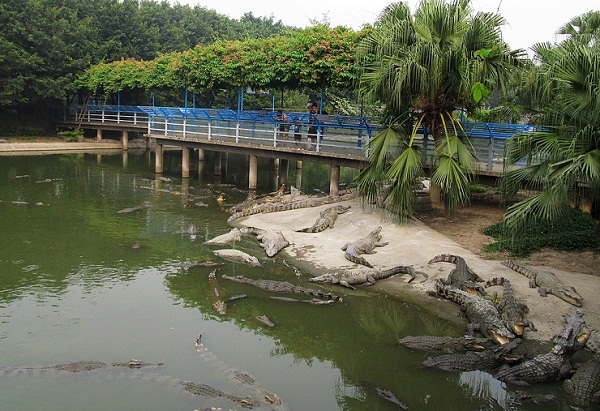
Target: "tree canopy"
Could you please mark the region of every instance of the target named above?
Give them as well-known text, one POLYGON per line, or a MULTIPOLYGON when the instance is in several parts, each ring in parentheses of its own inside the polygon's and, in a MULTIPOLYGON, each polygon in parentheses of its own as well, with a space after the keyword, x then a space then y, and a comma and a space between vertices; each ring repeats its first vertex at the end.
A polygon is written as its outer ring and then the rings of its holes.
POLYGON ((37 105, 49 101, 62 102, 77 91, 75 80, 85 69, 99 63, 132 59, 148 60, 177 51, 189 50, 200 44, 208 44, 220 40, 239 40, 274 35, 290 29, 272 18, 255 17, 249 12, 239 20, 232 19, 202 7, 176 4, 172 5, 168 1, 140 0, 31 0, 8 1, 3 0, 0 4, 0 108, 6 107, 15 108, 37 105))

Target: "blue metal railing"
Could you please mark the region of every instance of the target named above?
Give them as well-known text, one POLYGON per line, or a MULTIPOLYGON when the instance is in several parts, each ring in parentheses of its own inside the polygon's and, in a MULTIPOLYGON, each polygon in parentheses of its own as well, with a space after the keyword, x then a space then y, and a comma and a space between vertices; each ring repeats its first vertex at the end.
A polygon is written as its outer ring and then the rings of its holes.
MULTIPOLYGON (((166 107, 117 105, 89 105, 80 120, 91 122, 106 122, 141 125, 146 126, 148 134, 200 139, 222 139, 255 144, 266 144, 276 146, 292 146, 298 142, 291 139, 295 125, 299 125, 303 136, 311 123, 317 127, 316 150, 365 156, 369 141, 382 127, 371 118, 367 117, 318 114, 311 118, 308 112, 286 112, 287 120, 283 122, 277 111, 265 110, 244 110, 239 112, 230 109, 166 107), (289 131, 283 133, 280 125, 287 125, 289 131)), ((515 135, 537 131, 533 125, 521 124, 462 122, 464 134, 470 138, 478 157, 488 171, 501 171, 505 141, 515 135)), ((420 134, 427 135, 426 130, 421 130, 420 134)), ((427 147, 429 155, 432 147, 427 147)))

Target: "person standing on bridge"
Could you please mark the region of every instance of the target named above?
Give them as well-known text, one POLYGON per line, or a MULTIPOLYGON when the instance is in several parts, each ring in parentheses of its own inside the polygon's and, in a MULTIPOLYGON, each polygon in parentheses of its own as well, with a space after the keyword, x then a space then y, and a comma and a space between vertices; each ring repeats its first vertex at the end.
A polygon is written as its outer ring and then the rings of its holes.
POLYGON ((308 123, 309 125, 307 133, 307 136, 310 142, 310 148, 316 146, 317 132, 317 120, 316 115, 318 112, 318 104, 314 103, 307 103, 307 107, 309 110, 309 119, 308 123))

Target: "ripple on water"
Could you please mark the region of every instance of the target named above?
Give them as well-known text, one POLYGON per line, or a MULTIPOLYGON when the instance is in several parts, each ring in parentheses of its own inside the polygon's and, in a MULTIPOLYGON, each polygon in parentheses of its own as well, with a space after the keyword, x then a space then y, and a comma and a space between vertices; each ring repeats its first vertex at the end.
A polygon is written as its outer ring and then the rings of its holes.
POLYGON ((35 264, 31 264, 33 265, 28 265, 22 268, 23 271, 26 272, 31 272, 36 270, 40 268, 40 266, 35 264))

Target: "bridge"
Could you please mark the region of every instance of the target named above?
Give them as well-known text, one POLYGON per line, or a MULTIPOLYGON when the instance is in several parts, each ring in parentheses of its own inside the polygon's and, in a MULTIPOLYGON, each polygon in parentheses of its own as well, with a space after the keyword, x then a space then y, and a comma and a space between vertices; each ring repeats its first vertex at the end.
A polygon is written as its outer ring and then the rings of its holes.
MULTIPOLYGON (((163 151, 165 146, 176 146, 182 149, 182 177, 189 177, 191 153, 198 149, 198 159, 203 161, 205 149, 216 152, 218 157, 223 153, 236 153, 250 156, 249 190, 257 189, 257 157, 266 157, 279 160, 281 182, 287 181, 288 161, 295 161, 298 168, 305 161, 327 164, 331 166, 330 189, 331 194, 338 192, 340 167, 362 168, 366 165, 369 141, 380 130, 380 126, 368 117, 329 115, 315 115, 311 118, 308 112, 286 112, 286 117, 276 110, 238 111, 227 109, 110 105, 89 105, 76 113, 65 113, 62 119, 55 121, 58 128, 75 128, 96 129, 96 139, 101 140, 103 131, 120 131, 123 149, 128 150, 129 132, 141 133, 146 139, 146 148, 150 147, 150 141, 156 142, 155 172, 163 173, 163 151), (311 133, 316 133, 312 139, 308 138, 309 126, 313 126, 311 133)), ((484 123, 462 122, 465 134, 469 137, 481 164, 481 175, 497 176, 501 174, 505 140, 516 134, 534 131, 533 126, 518 124, 484 123)), ((434 147, 428 140, 426 130, 421 130, 420 139, 427 152, 427 156, 431 161, 434 147)))

